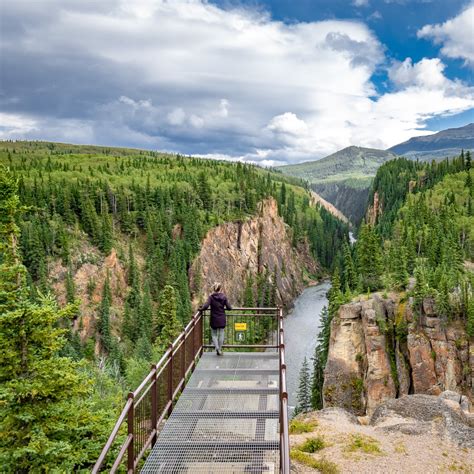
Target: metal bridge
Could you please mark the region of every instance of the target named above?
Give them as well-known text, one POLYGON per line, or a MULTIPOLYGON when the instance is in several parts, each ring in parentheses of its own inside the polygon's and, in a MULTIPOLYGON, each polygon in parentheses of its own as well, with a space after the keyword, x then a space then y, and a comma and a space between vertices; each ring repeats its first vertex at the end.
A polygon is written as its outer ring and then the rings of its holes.
POLYGON ((286 389, 286 372, 282 308, 238 308, 227 312, 226 342, 224 356, 217 356, 210 342, 209 312, 198 312, 135 391, 130 393, 124 408, 92 472, 111 472, 180 474, 185 473, 253 473, 290 473, 288 429, 288 401, 286 389))

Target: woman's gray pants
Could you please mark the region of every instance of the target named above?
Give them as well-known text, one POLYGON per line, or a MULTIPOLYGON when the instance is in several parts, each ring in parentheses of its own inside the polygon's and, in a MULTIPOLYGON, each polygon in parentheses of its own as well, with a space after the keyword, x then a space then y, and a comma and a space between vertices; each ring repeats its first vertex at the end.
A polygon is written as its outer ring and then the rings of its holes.
POLYGON ((222 352, 222 348, 224 343, 224 336, 225 332, 224 328, 220 328, 216 329, 211 328, 212 340, 217 352, 222 352))

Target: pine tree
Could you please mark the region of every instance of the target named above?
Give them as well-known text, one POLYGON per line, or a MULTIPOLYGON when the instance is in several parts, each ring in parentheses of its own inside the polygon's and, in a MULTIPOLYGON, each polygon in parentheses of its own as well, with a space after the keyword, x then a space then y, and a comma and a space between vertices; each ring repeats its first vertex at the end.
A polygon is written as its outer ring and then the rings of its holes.
POLYGON ((112 249, 113 245, 113 232, 112 221, 111 217, 107 211, 105 211, 102 216, 101 223, 100 249, 105 255, 109 255, 112 249))
POLYGON ((472 338, 474 337, 474 298, 471 297, 469 301, 467 315, 467 323, 466 327, 467 335, 472 338))
POLYGON ((313 371, 311 381, 311 406, 313 410, 318 410, 323 408, 323 393, 324 375, 323 354, 321 345, 317 344, 315 348, 313 359, 313 371))
POLYGON ((354 290, 357 285, 357 279, 356 272, 349 245, 348 245, 347 241, 344 241, 343 246, 344 276, 343 274, 345 285, 347 285, 350 290, 354 290))
POLYGON ((160 294, 159 302, 159 306, 154 326, 154 332, 158 346, 165 347, 174 341, 180 331, 180 325, 177 316, 177 310, 176 291, 172 285, 166 285, 160 294))
POLYGON ((2 256, 0 267, 0 402, 2 409, 0 419, 0 464, 5 472, 42 472, 46 468, 63 472, 74 472, 98 455, 96 444, 87 440, 102 439, 109 433, 110 425, 102 412, 97 412, 88 400, 90 392, 90 380, 81 372, 78 363, 59 354, 66 342, 64 336, 67 330, 60 328, 59 321, 69 319, 76 309, 69 305, 62 309, 58 308, 54 298, 45 295, 37 304, 29 302, 26 284, 26 272, 18 252, 19 230, 15 222, 20 210, 16 183, 5 169, 0 174, 0 249, 2 256))
POLYGON ((309 366, 308 362, 305 356, 300 372, 299 377, 299 385, 297 393, 297 405, 295 408, 295 413, 305 413, 311 411, 311 388, 309 366))
POLYGON ((395 247, 393 250, 393 260, 391 263, 394 279, 396 286, 400 289, 404 289, 408 285, 409 277, 407 266, 407 252, 405 246, 400 242, 395 242, 395 247))
POLYGON ((379 289, 381 285, 382 265, 381 247, 378 238, 370 225, 362 224, 356 248, 357 254, 357 269, 362 278, 362 282, 365 289, 375 290, 379 289))
POLYGON ((73 277, 71 269, 69 269, 66 275, 66 299, 67 303, 71 304, 75 302, 75 286, 73 277))
POLYGON ((103 289, 102 298, 99 314, 99 322, 98 327, 100 338, 101 343, 103 348, 105 352, 110 354, 112 349, 113 341, 110 326, 110 308, 112 301, 112 296, 110 286, 110 282, 109 271, 107 274, 103 289))
POLYGON ((254 284, 252 275, 250 271, 247 274, 244 291, 243 300, 244 307, 248 307, 250 308, 255 306, 254 289, 254 284))

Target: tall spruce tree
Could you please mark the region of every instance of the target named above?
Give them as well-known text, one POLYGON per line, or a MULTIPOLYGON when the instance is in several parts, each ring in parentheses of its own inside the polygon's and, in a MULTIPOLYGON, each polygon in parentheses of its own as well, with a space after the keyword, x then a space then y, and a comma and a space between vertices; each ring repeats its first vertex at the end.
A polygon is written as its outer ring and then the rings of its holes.
POLYGON ((311 411, 311 386, 309 366, 307 358, 305 357, 302 365, 300 370, 299 379, 299 385, 297 393, 297 405, 295 408, 295 414, 300 413, 305 413, 311 411))
POLYGON ((59 310, 53 297, 43 296, 37 304, 29 301, 26 283, 26 271, 22 264, 18 249, 19 230, 15 222, 20 211, 16 182, 7 170, 2 169, 0 173, 0 343, 0 414, 0 463, 4 472, 43 472, 47 470, 62 472, 72 472, 91 465, 98 454, 95 438, 102 439, 111 427, 103 412, 95 412, 89 401, 90 389, 90 379, 81 372, 78 364, 67 357, 61 357, 60 352, 66 341, 64 336, 67 330, 60 328, 59 322, 69 318, 76 309, 71 305, 59 310))

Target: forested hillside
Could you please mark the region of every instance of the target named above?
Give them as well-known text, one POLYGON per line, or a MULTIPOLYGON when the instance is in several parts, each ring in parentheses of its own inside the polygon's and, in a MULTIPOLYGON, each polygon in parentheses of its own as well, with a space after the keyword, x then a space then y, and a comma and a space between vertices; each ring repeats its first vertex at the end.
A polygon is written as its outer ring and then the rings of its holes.
POLYGON ((396 157, 393 152, 362 147, 350 146, 317 161, 307 162, 295 165, 284 166, 279 168, 283 173, 307 180, 314 191, 330 202, 355 224, 358 225, 362 219, 364 210, 367 200, 367 194, 378 168, 384 163, 396 157))
MULTIPOLYGON (((474 337, 474 276, 472 263, 474 258, 473 172, 470 153, 462 153, 458 158, 430 164, 417 163, 404 159, 393 160, 383 165, 377 173, 371 192, 372 203, 367 210, 366 222, 361 225, 355 246, 344 245, 333 276, 329 311, 323 315, 323 327, 315 357, 313 392, 313 406, 322 407, 323 398, 337 400, 336 393, 323 392, 324 368, 330 372, 332 381, 337 361, 333 358, 330 369, 326 366, 331 339, 334 344, 343 337, 338 321, 346 318, 351 321, 362 320, 359 329, 364 328, 366 340, 361 353, 354 353, 354 360, 346 360, 347 367, 353 365, 356 369, 338 368, 339 372, 354 370, 353 385, 347 385, 355 405, 349 408, 357 412, 363 409, 365 390, 370 403, 370 374, 383 373, 365 352, 368 337, 379 337, 376 349, 383 352, 377 358, 379 364, 386 356, 390 381, 377 388, 379 398, 382 391, 393 397, 400 393, 400 386, 407 384, 405 393, 428 393, 428 374, 433 384, 467 391, 472 384, 469 362, 469 338, 474 337), (432 363, 433 367, 422 374, 416 372, 414 360, 418 357, 422 364, 432 363), (421 341, 427 341, 431 347, 431 358, 419 353, 421 341), (400 380, 400 374, 413 363, 413 371, 406 375, 408 381, 400 380), (455 371, 444 366, 447 361, 458 364, 455 371), (451 379, 446 379, 445 371, 451 371, 451 379), (337 312, 345 304, 342 315, 337 312), (331 328, 340 332, 331 335, 331 328), (426 380, 417 385, 417 378, 426 380), (337 315, 339 320, 330 323, 337 315), (376 327, 367 329, 373 322, 376 327), (372 292, 379 292, 372 298, 372 292), (367 363, 372 371, 367 371, 367 363)), ((357 333, 355 326, 352 333, 355 338, 357 333)))
MULTIPOLYGON (((189 272, 206 232, 224 222, 243 222, 255 214, 260 202, 268 197, 276 200, 279 214, 287 224, 293 247, 305 243, 322 272, 330 268, 337 249, 347 237, 347 227, 324 210, 310 205, 310 195, 300 181, 250 165, 197 159, 154 152, 35 142, 3 142, 0 147, 2 206, 12 207, 4 233, 6 239, 2 249, 2 288, 8 293, 6 311, 10 316, 3 321, 1 350, 10 369, 3 372, 0 380, 5 410, 0 422, 2 426, 1 458, 8 471, 13 465, 29 470, 47 466, 69 471, 90 467, 98 453, 121 405, 125 391, 135 387, 192 314, 189 272), (14 345, 19 338, 35 349, 35 366, 65 367, 63 381, 55 373, 40 382, 24 365, 22 344, 14 345), (26 406, 17 398, 19 387, 10 379, 26 377, 31 385, 26 406), (21 334, 17 312, 18 305, 32 308, 27 319, 28 331, 21 334), (84 418, 81 434, 70 428, 72 411, 84 418), (36 393, 43 394, 49 408, 42 414, 36 393), (53 413, 57 417, 54 427, 47 417, 53 413), (16 290, 7 281, 13 274, 16 290), (69 392, 64 387, 64 380, 71 381, 69 392), (21 406, 32 407, 28 416, 21 406), (86 413, 96 413, 89 419, 86 413)), ((252 294, 256 304, 276 304, 273 269, 269 268, 251 280, 252 288, 242 288, 241 302, 252 294)))

